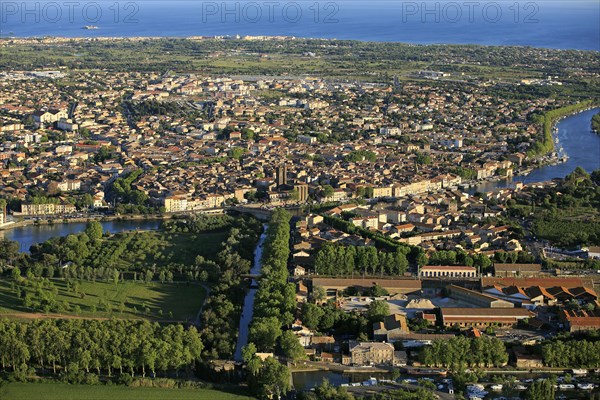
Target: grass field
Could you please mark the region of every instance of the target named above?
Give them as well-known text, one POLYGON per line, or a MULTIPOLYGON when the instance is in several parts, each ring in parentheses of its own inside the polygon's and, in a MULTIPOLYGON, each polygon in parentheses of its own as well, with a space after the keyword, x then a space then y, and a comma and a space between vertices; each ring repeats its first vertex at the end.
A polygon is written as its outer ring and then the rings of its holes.
POLYGON ((221 43, 214 41, 167 41, 163 40, 134 43, 98 43, 92 46, 88 43, 72 43, 68 46, 41 46, 34 44, 11 45, 3 62, 9 65, 24 65, 59 62, 75 65, 82 69, 110 66, 115 66, 124 69, 181 69, 206 73, 225 74, 275 75, 286 74, 319 75, 325 77, 355 77, 362 80, 382 79, 383 71, 389 75, 400 75, 422 69, 456 68, 455 62, 446 61, 462 51, 468 61, 459 65, 468 75, 485 77, 517 79, 544 74, 532 66, 526 69, 501 65, 488 65, 489 51, 475 50, 466 46, 448 47, 448 51, 438 48, 413 47, 409 49, 404 44, 367 44, 353 43, 352 48, 342 45, 336 50, 322 50, 323 44, 318 42, 307 44, 300 42, 281 45, 270 42, 241 42, 221 43), (319 57, 304 56, 305 51, 319 52, 319 57), (432 65, 431 54, 436 54, 439 61, 432 65), (208 56, 215 51, 219 52, 218 57, 208 56), (261 58, 260 54, 269 54, 261 58))
MULTIPOLYGON (((185 266, 194 265, 198 256, 212 259, 221 250, 223 241, 227 238, 227 231, 196 234, 192 233, 170 233, 162 231, 132 231, 119 233, 99 240, 78 253, 82 257, 75 262, 88 268, 112 268, 122 271, 126 280, 117 284, 104 280, 91 281, 91 274, 86 275, 86 280, 71 280, 70 284, 63 280, 53 278, 39 289, 31 289, 36 282, 30 283, 19 294, 12 277, 0 279, 0 315, 16 318, 28 318, 43 317, 39 310, 48 314, 76 316, 87 318, 139 318, 168 321, 193 321, 206 298, 206 290, 198 283, 143 283, 139 274, 136 282, 133 274, 157 268, 164 268, 174 273, 175 281, 183 281, 180 272, 185 266), (38 299, 45 299, 42 304, 38 299)), ((56 254, 69 245, 53 244, 49 253, 56 254)), ((157 271, 153 279, 160 278, 157 271)))
POLYGON ((173 389, 151 388, 134 388, 123 386, 107 386, 101 385, 97 386, 75 385, 56 383, 9 383, 0 387, 0 399, 5 400, 102 400, 161 400, 165 399, 190 400, 230 400, 252 399, 250 397, 209 389, 173 389))
MULTIPOLYGON (((155 320, 175 320, 184 321, 194 319, 202 304, 206 295, 204 288, 198 284, 172 283, 160 283, 122 282, 117 284, 111 283, 82 281, 79 285, 79 294, 84 292, 85 296, 75 294, 72 290, 68 290, 64 281, 54 280, 53 283, 58 290, 57 301, 69 305, 64 314, 86 317, 94 317, 143 318, 155 320)), ((16 293, 12 288, 9 280, 0 280, 0 317, 4 314, 22 313, 31 311, 24 308, 20 299, 16 298, 16 293)))

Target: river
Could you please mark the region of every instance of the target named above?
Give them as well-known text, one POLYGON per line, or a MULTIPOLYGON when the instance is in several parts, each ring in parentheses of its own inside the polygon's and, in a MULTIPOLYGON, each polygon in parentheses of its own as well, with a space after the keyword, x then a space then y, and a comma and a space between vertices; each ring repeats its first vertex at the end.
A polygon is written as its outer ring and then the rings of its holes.
MULTIPOLYGON (((53 237, 62 236, 81 232, 86 229, 87 222, 77 222, 67 223, 57 222, 50 225, 31 225, 0 231, 0 237, 19 242, 21 252, 27 252, 33 244, 41 243, 53 237)), ((105 232, 115 233, 124 231, 139 230, 154 230, 159 228, 161 220, 122 220, 120 221, 100 221, 105 232)))
MULTIPOLYGON (((235 361, 242 361, 242 348, 248 343, 249 331, 249 327, 253 316, 254 302, 257 289, 255 288, 257 284, 256 280, 252 280, 251 287, 246 295, 239 326, 238 339, 234 356, 235 361)), ((261 273, 262 265, 262 259, 263 247, 267 234, 267 225, 263 224, 263 232, 260 237, 254 254, 254 261, 253 266, 250 272, 253 275, 258 275, 261 273)))
POLYGON ((567 117, 555 124, 558 131, 557 135, 559 142, 556 146, 557 150, 562 147, 563 153, 569 157, 566 162, 554 165, 550 165, 538 168, 526 175, 516 176, 512 179, 481 183, 470 188, 469 192, 487 192, 499 188, 513 187, 515 182, 532 183, 547 181, 556 178, 563 178, 579 166, 590 172, 600 167, 600 136, 591 129, 591 120, 594 115, 599 112, 600 108, 594 108, 567 117))

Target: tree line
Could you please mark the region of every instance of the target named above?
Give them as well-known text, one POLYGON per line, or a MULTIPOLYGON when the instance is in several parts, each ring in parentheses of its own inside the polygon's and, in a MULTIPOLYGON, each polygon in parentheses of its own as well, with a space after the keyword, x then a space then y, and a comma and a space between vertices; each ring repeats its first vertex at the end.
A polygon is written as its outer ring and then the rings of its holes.
POLYGON ((378 249, 372 246, 345 246, 330 244, 326 244, 319 250, 315 256, 314 264, 315 272, 321 275, 342 276, 347 276, 355 273, 362 274, 399 276, 408 270, 408 261, 406 255, 410 250, 405 247, 399 247, 393 252, 386 252, 378 249))
POLYGON ((512 252, 498 251, 494 253, 494 262, 503 263, 535 263, 535 256, 529 253, 523 251, 517 252, 512 252))
POLYGON ((282 327, 293 322, 296 305, 294 284, 288 282, 288 261, 290 253, 290 223, 291 215, 285 209, 278 209, 273 214, 267 230, 267 236, 263 249, 262 261, 263 265, 258 289, 256 293, 254 307, 254 317, 250 327, 249 341, 255 344, 259 352, 267 352, 274 351, 282 334, 282 327))
POLYGON ((434 341, 432 345, 424 347, 420 354, 420 358, 423 364, 430 366, 445 367, 455 370, 464 370, 464 368, 477 366, 494 367, 505 365, 508 361, 508 355, 505 347, 503 343, 500 339, 485 336, 480 338, 470 339, 462 336, 458 336, 447 340, 434 341))
POLYGON ((255 219, 249 218, 240 220, 235 227, 231 229, 227 238, 222 245, 222 250, 217 254, 216 262, 205 261, 204 265, 209 267, 209 280, 212 284, 210 296, 207 300, 200 317, 202 339, 205 345, 204 357, 212 359, 227 359, 233 357, 238 331, 238 327, 244 296, 243 282, 241 276, 250 272, 253 251, 257 242, 261 224, 255 219))
POLYGON ((427 265, 462 265, 478 267, 483 271, 490 269, 492 262, 489 257, 483 254, 470 254, 460 248, 456 250, 441 250, 430 253, 428 257, 427 265))
POLYGON ((41 369, 42 373, 62 374, 74 377, 92 373, 105 374, 110 378, 117 371, 121 374, 127 374, 133 377, 137 373, 145 377, 148 372, 165 374, 170 371, 179 372, 193 369, 195 362, 199 360, 203 348, 203 344, 195 327, 185 328, 180 324, 161 325, 144 321, 112 320, 41 319, 30 322, 19 322, 2 319, 0 323, 0 362, 3 369, 11 370, 20 375, 29 375, 31 367, 41 369))
POLYGON ((256 356, 256 352, 278 352, 291 360, 304 358, 304 350, 294 333, 289 330, 283 331, 282 327, 290 325, 293 321, 296 304, 295 297, 295 287, 292 283, 288 283, 288 261, 290 253, 290 225, 291 215, 285 209, 276 209, 273 214, 267 229, 267 235, 263 248, 262 261, 263 265, 259 282, 259 288, 256 293, 254 307, 254 313, 249 332, 249 344, 243 348, 243 357, 245 362, 249 387, 258 398, 267 398, 280 397, 291 389, 289 381, 289 369, 278 361, 270 357, 263 361, 256 356))
POLYGON ((542 353, 544 362, 548 367, 563 368, 596 368, 600 367, 600 341, 592 341, 584 339, 582 340, 574 340, 568 341, 558 340, 550 342, 545 342, 542 348, 542 353))
POLYGON ((421 266, 425 265, 424 250, 418 246, 407 245, 385 236, 380 232, 373 232, 364 228, 355 226, 354 224, 341 218, 327 215, 322 215, 324 218, 324 222, 334 228, 349 234, 357 234, 364 238, 370 239, 374 241, 375 245, 378 249, 393 252, 400 248, 402 252, 406 255, 410 264, 417 264, 421 266))
POLYGON ((217 231, 226 229, 234 223, 235 218, 228 215, 212 215, 196 214, 198 215, 184 216, 180 216, 174 215, 171 219, 163 220, 160 227, 166 232, 173 233, 199 233, 217 231))
POLYGON ((554 143, 552 133, 552 125, 560 118, 588 108, 593 104, 593 100, 585 100, 581 102, 556 109, 548 111, 542 115, 537 114, 531 118, 535 124, 536 123, 541 124, 542 130, 542 140, 536 140, 527 152, 528 157, 533 158, 544 155, 554 150, 554 143))

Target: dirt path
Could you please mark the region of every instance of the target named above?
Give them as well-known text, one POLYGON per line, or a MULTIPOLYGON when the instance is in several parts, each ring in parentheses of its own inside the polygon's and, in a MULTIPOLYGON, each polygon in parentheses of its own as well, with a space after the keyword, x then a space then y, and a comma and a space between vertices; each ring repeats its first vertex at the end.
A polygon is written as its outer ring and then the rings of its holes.
MULTIPOLYGON (((0 313, 0 318, 8 318, 31 319, 78 319, 101 320, 107 320, 111 318, 105 317, 88 317, 72 315, 58 314, 29 313, 0 313)), ((122 318, 116 318, 119 319, 124 319, 122 318)))
POLYGON ((198 326, 199 327, 200 325, 201 315, 204 308, 209 298, 210 292, 210 287, 207 285, 203 283, 199 284, 206 290, 204 300, 198 312, 195 320, 194 321, 194 325, 198 326))
POLYGON ((96 320, 103 321, 112 319, 123 320, 136 320, 140 321, 147 320, 151 322, 174 323, 183 323, 186 321, 174 320, 157 320, 142 318, 137 318, 109 317, 93 317, 73 315, 51 313, 47 314, 41 313, 0 313, 0 319, 3 318, 26 319, 32 320, 37 319, 67 319, 90 320, 96 320))

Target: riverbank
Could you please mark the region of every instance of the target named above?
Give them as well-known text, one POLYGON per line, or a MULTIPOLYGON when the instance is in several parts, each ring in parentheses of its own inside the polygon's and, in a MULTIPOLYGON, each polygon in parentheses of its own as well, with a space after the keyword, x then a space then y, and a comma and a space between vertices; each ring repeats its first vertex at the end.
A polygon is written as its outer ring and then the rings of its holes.
MULTIPOLYGON (((355 373, 347 373, 347 371, 339 371, 327 368, 323 369, 316 367, 300 365, 292 368, 292 379, 297 390, 309 390, 320 384, 325 378, 334 386, 354 387, 353 382, 360 388, 360 383, 371 378, 376 378, 380 383, 379 388, 390 384, 394 381, 404 384, 411 382, 415 384, 420 379, 426 378, 443 385, 447 383, 446 379, 452 378, 452 374, 444 375, 419 375, 406 373, 405 368, 400 368, 401 373, 395 380, 391 373, 392 367, 363 368, 355 373), (390 371, 380 371, 386 368, 390 371)), ((516 377, 523 385, 528 386, 527 380, 551 376, 561 377, 574 372, 572 368, 551 368, 519 369, 506 366, 502 368, 494 368, 476 369, 480 374, 479 383, 489 386, 497 382, 499 377, 516 377)), ((369 389, 376 388, 369 385, 369 389)))
POLYGON ((484 193, 498 189, 514 187, 515 183, 519 182, 527 184, 546 182, 556 178, 563 178, 570 173, 577 167, 581 167, 590 173, 600 167, 600 135, 595 134, 590 128, 591 117, 600 111, 599 106, 577 112, 557 119, 553 128, 553 141, 559 140, 557 146, 563 147, 567 157, 562 159, 556 156, 551 158, 539 159, 535 165, 530 165, 516 172, 512 178, 493 177, 483 181, 472 181, 464 182, 461 186, 466 192, 472 194, 477 192, 484 193))
POLYGON ((172 215, 159 214, 161 215, 131 215, 109 216, 91 216, 71 218, 41 219, 27 219, 10 223, 10 222, 0 226, 0 231, 5 231, 17 228, 31 226, 57 225, 64 224, 85 223, 93 221, 105 222, 118 221, 151 221, 164 220, 170 218, 172 215))
POLYGON ((379 366, 363 367, 359 367, 337 364, 323 362, 309 361, 304 361, 300 363, 291 364, 289 365, 291 373, 302 372, 329 371, 342 373, 355 374, 385 373, 389 373, 394 369, 391 367, 379 366))
MULTIPOLYGON (((50 218, 28 217, 30 218, 18 217, 22 220, 6 223, 0 226, 0 231, 13 229, 14 228, 36 225, 37 226, 76 223, 86 223, 92 221, 107 222, 116 221, 120 222, 133 221, 160 221, 169 219, 177 215, 191 215, 188 210, 183 212, 173 212, 157 214, 134 214, 112 215, 90 214, 77 217, 69 217, 69 216, 50 218)), ((213 215, 223 215, 224 209, 217 208, 208 211, 206 214, 213 215)))
POLYGON ((590 99, 582 102, 548 111, 542 116, 539 122, 542 124, 542 128, 543 138, 541 142, 536 142, 527 152, 527 157, 534 159, 541 156, 546 156, 555 151, 555 139, 553 132, 556 125, 560 120, 578 113, 592 109, 598 106, 598 101, 594 99, 590 99))
POLYGON ((600 112, 597 113, 597 114, 592 117, 592 129, 595 133, 600 135, 600 112))
MULTIPOLYGON (((552 123, 549 128, 550 136, 549 141, 552 145, 552 149, 547 154, 541 155, 534 159, 534 163, 530 164, 523 168, 517 168, 514 172, 512 176, 495 176, 477 180, 463 181, 458 187, 472 194, 476 192, 485 192, 496 189, 502 188, 511 187, 513 182, 521 182, 525 183, 527 176, 537 171, 547 167, 557 166, 568 162, 571 157, 571 154, 566 154, 562 151, 563 154, 558 154, 555 150, 555 143, 559 145, 561 149, 564 144, 560 141, 558 125, 567 119, 575 117, 588 111, 596 109, 600 106, 591 100, 586 102, 578 103, 575 108, 565 107, 552 111, 569 109, 569 113, 552 118, 552 123)), ((567 174, 560 176, 553 176, 546 179, 534 181, 539 182, 548 181, 555 178, 562 178, 567 174)), ((575 165, 572 169, 576 167, 582 165, 575 165)), ((596 115, 600 116, 600 112, 596 115)), ((596 168, 600 168, 599 164, 596 168)))
MULTIPOLYGON (((252 280, 251 287, 247 293, 245 298, 239 325, 238 336, 234 357, 235 361, 243 361, 242 352, 243 347, 248 344, 250 325, 252 321, 254 310, 254 302, 257 290, 255 287, 257 284, 255 280, 252 280)), ((263 223, 263 229, 256 247, 254 255, 254 262, 250 272, 251 275, 257 276, 261 274, 262 266, 262 261, 263 247, 267 237, 267 225, 263 223)))
MULTIPOLYGON (((0 230, 0 237, 20 243, 20 251, 25 252, 29 251, 32 245, 44 242, 54 237, 62 237, 82 232, 86 229, 88 222, 91 218, 70 219, 65 223, 61 220, 54 220, 51 224, 46 221, 42 223, 36 223, 30 220, 20 222, 10 225, 8 229, 0 230)), ((100 219, 94 219, 102 225, 103 231, 112 234, 127 231, 151 231, 159 229, 161 225, 161 219, 154 219, 137 217, 125 219, 114 217, 106 220, 100 219)))

